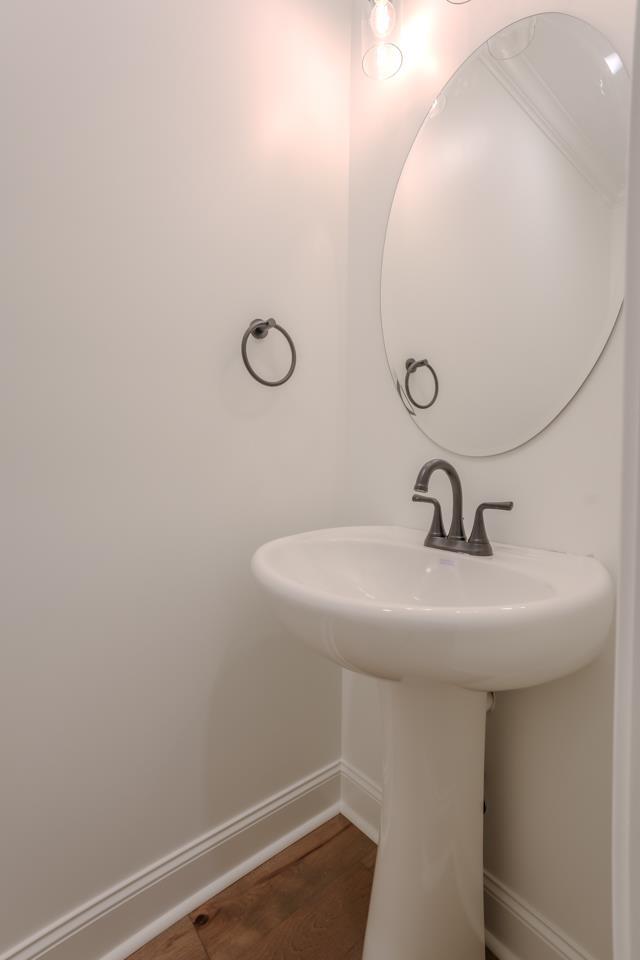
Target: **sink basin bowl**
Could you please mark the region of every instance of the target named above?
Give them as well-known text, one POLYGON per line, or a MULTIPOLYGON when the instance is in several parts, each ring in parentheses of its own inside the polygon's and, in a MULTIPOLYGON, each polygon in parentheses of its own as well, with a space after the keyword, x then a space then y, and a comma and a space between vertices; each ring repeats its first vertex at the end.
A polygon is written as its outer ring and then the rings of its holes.
POLYGON ((593 660, 604 643, 613 614, 614 594, 610 575, 596 559, 540 550, 494 545, 494 557, 480 558, 423 547, 424 532, 393 526, 336 528, 305 533, 273 541, 260 548, 253 557, 253 572, 274 603, 281 620, 308 645, 347 668, 385 679, 427 678, 472 689, 490 691, 531 686, 571 673, 593 660))
POLYGON ((574 672, 593 660, 606 640, 613 614, 614 593, 610 576, 596 559, 508 546, 494 546, 495 556, 479 558, 423 547, 423 531, 384 526, 329 529, 279 539, 261 547, 252 558, 253 573, 270 598, 281 621, 304 643, 342 666, 379 678, 383 718, 384 774, 380 838, 364 948, 363 960, 484 960, 483 869, 483 799, 486 692, 534 685, 574 672))

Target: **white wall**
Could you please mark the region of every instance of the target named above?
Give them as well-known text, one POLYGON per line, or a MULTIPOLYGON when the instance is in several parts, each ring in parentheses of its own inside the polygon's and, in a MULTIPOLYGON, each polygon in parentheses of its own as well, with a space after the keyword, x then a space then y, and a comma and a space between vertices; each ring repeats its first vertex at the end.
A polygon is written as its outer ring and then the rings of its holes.
MULTIPOLYGON (((413 483, 421 463, 440 451, 412 425, 394 393, 386 366, 379 326, 379 272, 385 225, 399 171, 427 107, 456 68, 483 40, 513 20, 540 10, 531 0, 496 0, 455 5, 433 0, 403 0, 408 67, 392 81, 378 84, 367 79, 359 68, 359 25, 354 32, 352 95, 349 296, 349 367, 359 372, 350 394, 349 518, 351 522, 393 522, 426 527, 428 518, 423 508, 409 501, 413 483)), ((612 644, 596 664, 569 679, 528 691, 500 695, 496 712, 489 718, 487 773, 486 863, 489 871, 598 960, 611 959, 610 865, 612 690, 612 644)), ((622 329, 618 329, 603 359, 575 402, 544 434, 520 450, 490 459, 451 458, 462 474, 468 513, 480 499, 515 499, 514 513, 492 517, 490 535, 497 540, 597 555, 614 571, 617 563, 619 503, 622 329)), ((344 683, 343 748, 345 759, 374 780, 380 779, 378 708, 375 682, 348 674, 344 683)), ((556 10, 582 16, 607 35, 629 64, 631 60, 633 0, 603 4, 595 0, 561 0, 556 10)), ((521 943, 506 944, 524 960, 540 960, 521 943)), ((444 485, 434 485, 435 495, 448 499, 444 485)), ((360 16, 360 0, 354 0, 354 24, 360 16)))
POLYGON ((2 535, 5 557, 0 684, 0 951, 189 840, 340 755, 340 671, 279 636, 249 576, 248 563, 253 548, 273 535, 334 522, 343 424, 348 110, 349 11, 341 0, 282 0, 209 3, 198 0, 5 0, 0 6, 2 154, 0 319, 2 326, 2 535), (285 388, 271 391, 252 382, 240 362, 239 341, 249 319, 275 314, 293 333, 299 352, 298 372, 285 388))

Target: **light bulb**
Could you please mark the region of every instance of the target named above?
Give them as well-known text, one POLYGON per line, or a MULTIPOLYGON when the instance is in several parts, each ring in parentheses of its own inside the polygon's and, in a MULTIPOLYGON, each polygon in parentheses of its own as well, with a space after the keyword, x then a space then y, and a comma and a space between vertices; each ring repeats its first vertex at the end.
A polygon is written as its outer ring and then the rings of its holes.
POLYGON ((369 48, 364 55, 362 62, 363 70, 366 75, 374 79, 383 80, 391 78, 400 70, 403 60, 402 52, 395 44, 387 43, 379 43, 369 48))
POLYGON ((396 17, 396 13, 393 4, 388 0, 373 0, 372 10, 369 19, 370 26, 373 33, 378 39, 383 39, 389 36, 392 32, 394 28, 396 17))

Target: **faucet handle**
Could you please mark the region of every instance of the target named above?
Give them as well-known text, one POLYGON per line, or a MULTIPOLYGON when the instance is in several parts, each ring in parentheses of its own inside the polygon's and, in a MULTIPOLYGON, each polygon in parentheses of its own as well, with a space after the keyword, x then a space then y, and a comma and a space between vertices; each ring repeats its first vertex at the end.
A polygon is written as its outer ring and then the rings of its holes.
POLYGON ((426 538, 425 544, 433 538, 445 538, 446 534, 444 529, 441 505, 437 499, 414 492, 412 499, 415 502, 431 503, 434 508, 432 523, 426 538))
POLYGON ((468 541, 474 555, 481 556, 493 556, 493 551, 487 533, 484 520, 484 511, 489 509, 507 511, 512 511, 514 504, 512 500, 505 502, 485 502, 480 504, 477 509, 471 534, 468 541))

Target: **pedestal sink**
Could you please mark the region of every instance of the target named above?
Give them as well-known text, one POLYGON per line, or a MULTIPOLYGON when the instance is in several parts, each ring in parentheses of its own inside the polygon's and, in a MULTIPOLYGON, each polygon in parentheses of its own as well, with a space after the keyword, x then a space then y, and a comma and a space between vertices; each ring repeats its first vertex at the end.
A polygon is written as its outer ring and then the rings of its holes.
POLYGON ((271 599, 281 620, 300 641, 345 667, 382 680, 384 748, 383 806, 380 839, 363 960, 484 960, 483 877, 482 848, 484 742, 487 692, 535 685, 574 672, 595 658, 605 641, 613 615, 614 595, 610 575, 596 559, 510 546, 495 546, 494 557, 479 558, 423 547, 423 531, 381 526, 322 530, 276 540, 261 547, 253 557, 252 571, 271 599))

